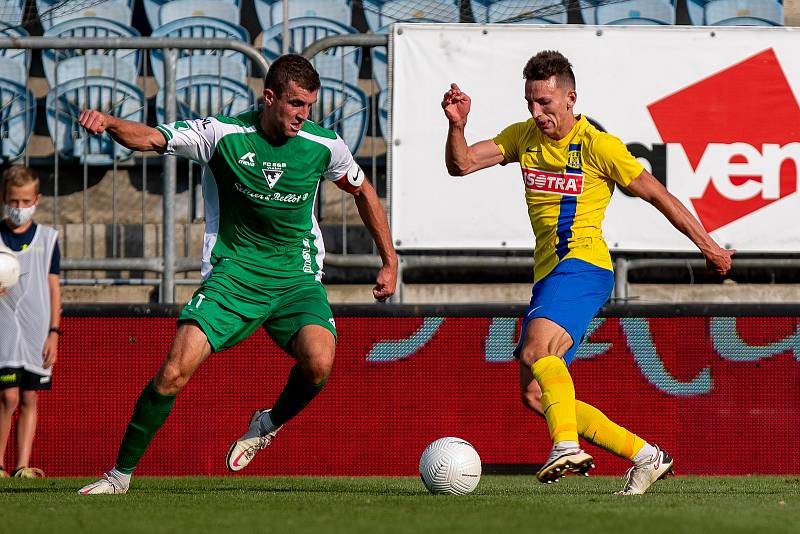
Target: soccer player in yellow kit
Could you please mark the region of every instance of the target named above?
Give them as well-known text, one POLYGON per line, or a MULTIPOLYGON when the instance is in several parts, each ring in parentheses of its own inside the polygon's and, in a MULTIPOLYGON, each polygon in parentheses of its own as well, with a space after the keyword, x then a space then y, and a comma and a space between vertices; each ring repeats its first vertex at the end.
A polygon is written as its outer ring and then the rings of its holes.
POLYGON ((652 484, 672 471, 673 459, 664 451, 611 421, 595 407, 577 400, 568 367, 592 318, 611 295, 614 279, 610 254, 602 235, 601 224, 616 183, 653 205, 704 254, 708 268, 722 276, 730 270, 733 251, 720 248, 687 209, 641 166, 619 139, 592 126, 584 116, 572 113, 577 99, 574 73, 568 59, 556 51, 542 51, 531 58, 523 69, 525 98, 531 119, 508 126, 495 138, 468 145, 464 134, 471 99, 453 83, 440 103, 449 122, 445 153, 446 167, 452 176, 462 176, 499 164, 520 163, 530 221, 536 238, 534 280, 531 302, 526 314, 515 355, 520 361, 520 384, 523 404, 545 418, 554 444, 549 457, 537 475, 541 482, 554 482, 569 472, 587 474, 594 460, 578 446, 578 436, 632 462, 621 495, 643 494, 652 484))

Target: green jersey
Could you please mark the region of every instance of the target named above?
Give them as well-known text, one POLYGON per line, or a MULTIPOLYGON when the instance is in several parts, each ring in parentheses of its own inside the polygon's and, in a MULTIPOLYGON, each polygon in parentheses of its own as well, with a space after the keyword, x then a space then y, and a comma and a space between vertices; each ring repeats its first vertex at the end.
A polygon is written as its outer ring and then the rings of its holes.
POLYGON ((185 157, 203 165, 202 183, 205 206, 205 228, 202 273, 205 279, 213 269, 221 269, 242 280, 251 280, 254 284, 290 285, 303 278, 321 280, 325 250, 320 229, 313 212, 320 179, 339 181, 358 168, 349 149, 337 134, 307 120, 297 136, 289 138, 282 145, 274 146, 264 136, 259 125, 259 111, 250 111, 234 117, 220 116, 161 125, 157 127, 167 141, 166 153, 185 157))

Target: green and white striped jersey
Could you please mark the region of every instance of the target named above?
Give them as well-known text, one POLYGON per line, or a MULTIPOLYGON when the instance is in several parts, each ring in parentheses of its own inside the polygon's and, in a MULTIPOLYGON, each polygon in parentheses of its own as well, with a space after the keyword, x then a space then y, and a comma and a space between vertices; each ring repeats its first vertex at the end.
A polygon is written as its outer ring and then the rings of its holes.
POLYGON ((205 228, 202 273, 205 279, 213 268, 221 268, 240 279, 262 285, 290 285, 300 278, 321 278, 325 251, 320 229, 312 211, 321 178, 336 181, 343 178, 356 164, 349 149, 337 133, 306 120, 298 135, 275 147, 262 134, 258 121, 259 111, 250 111, 234 117, 218 116, 159 125, 158 129, 167 141, 166 153, 185 157, 204 165, 202 182, 205 206, 205 228))

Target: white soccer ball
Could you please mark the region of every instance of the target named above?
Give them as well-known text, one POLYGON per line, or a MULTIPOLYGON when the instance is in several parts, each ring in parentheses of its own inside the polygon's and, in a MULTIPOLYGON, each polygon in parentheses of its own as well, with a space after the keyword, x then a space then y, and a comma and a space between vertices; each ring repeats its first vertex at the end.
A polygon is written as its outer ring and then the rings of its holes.
POLYGON ((17 283, 20 273, 20 266, 15 253, 7 249, 0 249, 0 286, 7 289, 12 287, 17 283))
POLYGON ((474 491, 479 482, 481 474, 481 461, 477 452, 470 443, 462 439, 454 437, 445 437, 433 441, 424 451, 420 460, 420 475, 427 489, 434 494, 466 495, 474 491))

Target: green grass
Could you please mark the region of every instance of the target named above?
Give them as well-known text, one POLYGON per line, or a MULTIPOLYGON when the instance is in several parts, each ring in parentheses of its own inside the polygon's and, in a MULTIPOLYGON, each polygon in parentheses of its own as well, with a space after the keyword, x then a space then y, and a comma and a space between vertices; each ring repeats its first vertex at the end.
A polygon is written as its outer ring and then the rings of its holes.
POLYGON ((484 476, 474 494, 464 497, 430 496, 417 478, 321 478, 307 477, 137 478, 129 495, 81 497, 75 491, 90 479, 0 480, 0 532, 18 533, 27 532, 138 532, 150 534, 162 532, 340 532, 354 533, 403 532, 477 532, 483 534, 501 534, 506 532, 555 533, 599 532, 648 534, 765 532, 800 532, 800 477, 676 477, 657 483, 645 496, 619 497, 612 495, 622 481, 609 477, 571 478, 546 486, 527 476, 484 476))

